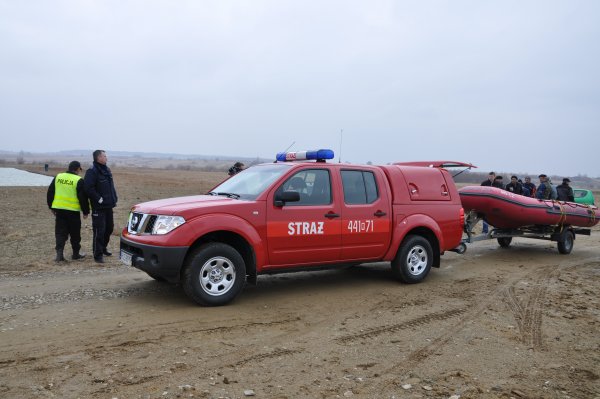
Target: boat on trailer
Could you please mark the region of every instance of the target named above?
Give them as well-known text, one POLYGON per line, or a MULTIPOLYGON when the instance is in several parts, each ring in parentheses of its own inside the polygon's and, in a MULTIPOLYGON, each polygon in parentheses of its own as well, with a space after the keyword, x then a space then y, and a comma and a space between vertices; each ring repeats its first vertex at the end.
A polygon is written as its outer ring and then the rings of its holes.
POLYGON ((523 237, 549 240, 558 242, 558 249, 561 254, 567 254, 571 252, 576 234, 590 235, 591 231, 582 227, 594 227, 600 220, 597 207, 589 205, 552 200, 541 200, 512 193, 495 187, 485 186, 465 186, 458 191, 466 214, 465 225, 465 232, 468 238, 463 242, 472 242, 487 239, 497 239, 500 247, 509 247, 513 237, 523 237), (488 233, 477 236, 473 233, 474 227, 480 220, 484 220, 493 227, 488 233))

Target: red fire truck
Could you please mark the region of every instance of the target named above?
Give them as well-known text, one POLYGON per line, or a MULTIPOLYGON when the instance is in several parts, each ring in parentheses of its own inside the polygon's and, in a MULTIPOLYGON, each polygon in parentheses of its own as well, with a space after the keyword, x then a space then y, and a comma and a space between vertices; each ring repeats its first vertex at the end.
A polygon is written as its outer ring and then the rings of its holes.
POLYGON ((439 267, 441 254, 450 250, 462 253, 465 247, 461 242, 464 220, 460 197, 446 166, 473 166, 456 162, 404 163, 381 166, 346 164, 326 162, 335 156, 330 149, 304 152, 280 153, 274 163, 253 166, 226 180, 204 195, 157 200, 136 205, 131 210, 128 222, 121 235, 120 258, 122 262, 142 270, 155 279, 182 284, 187 295, 198 304, 210 306, 226 304, 234 299, 242 290, 246 282, 255 283, 259 275, 293 271, 302 271, 379 261, 390 261, 394 277, 405 283, 421 282, 433 267, 439 267))

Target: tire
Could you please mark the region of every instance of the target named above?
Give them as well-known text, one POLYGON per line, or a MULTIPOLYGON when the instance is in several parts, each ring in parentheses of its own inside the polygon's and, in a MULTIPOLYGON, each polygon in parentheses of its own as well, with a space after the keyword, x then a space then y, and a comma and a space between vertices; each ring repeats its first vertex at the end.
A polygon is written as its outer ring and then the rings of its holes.
POLYGON ((421 236, 415 235, 408 235, 401 245, 395 259, 391 263, 393 273, 396 278, 404 283, 411 284, 421 282, 428 274, 433 263, 433 251, 431 245, 428 240, 421 236))
POLYGON ((573 248, 574 242, 574 235, 571 230, 565 229, 560 235, 557 244, 558 250, 560 254, 570 254, 573 248))
POLYGON ((185 269, 183 275, 183 286, 185 294, 198 304, 205 306, 220 306, 231 302, 242 290, 246 281, 246 272, 245 263, 238 251, 229 245, 222 243, 208 243, 195 250, 186 260, 185 269))
POLYGON ((498 244, 503 248, 508 248, 510 245, 512 241, 512 237, 499 237, 498 239, 497 237, 498 244))

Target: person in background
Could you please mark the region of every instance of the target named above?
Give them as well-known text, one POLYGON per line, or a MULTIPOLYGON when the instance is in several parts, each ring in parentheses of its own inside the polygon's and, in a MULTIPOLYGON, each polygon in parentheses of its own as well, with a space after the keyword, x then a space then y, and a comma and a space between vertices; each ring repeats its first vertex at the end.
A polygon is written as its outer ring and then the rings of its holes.
POLYGON ((84 180, 85 191, 90 200, 92 211, 93 243, 93 250, 94 260, 98 263, 104 263, 104 256, 112 256, 107 247, 114 228, 113 209, 116 205, 118 200, 117 194, 114 185, 112 173, 110 169, 107 165, 107 158, 105 150, 97 150, 93 152, 93 164, 86 172, 84 180))
POLYGON ((518 180, 517 176, 513 175, 512 177, 511 175, 511 182, 506 185, 506 190, 515 194, 522 195, 523 193, 523 189, 522 185, 518 180))
POLYGON ((494 178, 494 179, 492 186, 497 188, 504 189, 503 178, 501 175, 499 175, 494 178))
POLYGON ((233 176, 238 173, 245 169, 245 165, 241 162, 236 162, 233 166, 229 168, 228 173, 229 176, 233 176))
POLYGON ((80 253, 81 245, 81 223, 80 212, 82 212, 84 219, 88 217, 89 211, 89 203, 84 191, 84 183, 79 174, 82 169, 79 161, 73 161, 69 163, 68 171, 59 174, 53 179, 48 188, 47 193, 47 202, 48 206, 55 217, 55 224, 56 256, 55 261, 60 262, 65 261, 64 254, 64 247, 69 236, 73 253, 71 259, 76 260, 83 259, 86 254, 80 253))
POLYGON ((529 193, 527 196, 535 198, 536 188, 535 184, 531 182, 531 177, 527 176, 525 178, 525 183, 523 183, 523 188, 529 191, 529 193))
POLYGON ((556 187, 557 193, 557 199, 560 201, 565 201, 574 202, 574 195, 573 190, 570 186, 569 183, 571 182, 569 178, 564 178, 561 184, 556 187))
POLYGON ((494 173, 493 171, 488 174, 488 178, 481 183, 481 186, 492 186, 493 183, 496 176, 495 171, 494 173))
MULTIPOLYGON (((488 177, 488 178, 481 183, 481 186, 493 186, 494 182, 495 182, 496 176, 495 172, 491 171, 493 172, 489 172, 488 177)), ((482 222, 482 232, 483 234, 487 234, 489 229, 488 224, 484 219, 482 222)))
POLYGON ((547 175, 543 174, 538 175, 540 182, 536 190, 536 198, 545 200, 546 199, 551 199, 552 195, 552 190, 551 185, 547 177, 547 175))

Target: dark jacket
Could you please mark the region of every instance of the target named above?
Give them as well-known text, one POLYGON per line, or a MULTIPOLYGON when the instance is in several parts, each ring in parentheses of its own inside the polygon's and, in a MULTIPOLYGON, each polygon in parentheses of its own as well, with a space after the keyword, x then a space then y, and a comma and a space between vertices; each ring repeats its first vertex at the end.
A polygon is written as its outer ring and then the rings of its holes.
MULTIPOLYGON (((89 214, 89 201, 84 189, 84 179, 80 179, 77 183, 76 189, 77 195, 82 212, 85 216, 89 214)), ((52 209, 52 204, 54 200, 55 190, 55 177, 50 184, 47 191, 47 204, 50 209, 52 209)), ((66 173, 77 174, 72 172, 67 171, 66 173)))
POLYGON ((533 197, 535 198, 536 187, 534 183, 528 182, 530 183, 525 182, 527 183, 523 183, 523 188, 527 189, 529 192, 529 197, 533 197))
POLYGON ((90 200, 92 210, 105 209, 111 209, 116 207, 118 199, 113 180, 111 170, 105 165, 94 162, 91 168, 87 169, 84 179, 84 185, 85 191, 90 200))
POLYGON ((520 182, 519 184, 518 182, 514 184, 512 182, 508 184, 507 184, 505 190, 519 195, 523 195, 523 188, 520 182))
POLYGON ((557 193, 557 199, 560 201, 565 201, 574 202, 574 195, 573 190, 568 184, 562 183, 556 187, 557 193))

